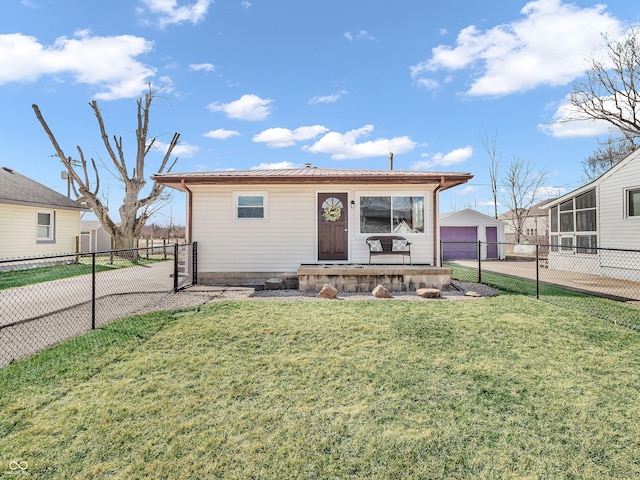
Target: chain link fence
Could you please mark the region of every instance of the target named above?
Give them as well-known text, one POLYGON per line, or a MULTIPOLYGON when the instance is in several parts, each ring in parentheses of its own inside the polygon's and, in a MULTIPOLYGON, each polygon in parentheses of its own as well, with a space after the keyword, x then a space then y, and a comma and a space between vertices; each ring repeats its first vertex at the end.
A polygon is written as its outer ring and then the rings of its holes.
POLYGON ((452 269, 452 279, 484 283, 502 290, 530 295, 547 302, 569 308, 635 329, 640 331, 640 250, 598 248, 589 246, 521 244, 482 242, 441 242, 441 264, 452 269), (499 252, 496 259, 491 259, 491 252, 499 252))
POLYGON ((0 367, 104 325, 116 319, 153 310, 165 297, 196 281, 195 261, 197 244, 193 244, 152 246, 143 248, 0 260, 0 367))

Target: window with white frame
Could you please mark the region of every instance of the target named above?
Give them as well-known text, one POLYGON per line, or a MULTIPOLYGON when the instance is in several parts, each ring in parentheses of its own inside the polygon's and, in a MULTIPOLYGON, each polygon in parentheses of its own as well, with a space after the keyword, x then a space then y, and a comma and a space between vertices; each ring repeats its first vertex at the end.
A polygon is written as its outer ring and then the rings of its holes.
POLYGON ((54 211, 37 211, 36 240, 39 241, 45 242, 54 240, 54 211))
POLYGON ((635 217, 640 217, 640 188, 635 188, 627 190, 626 200, 627 218, 635 217))
MULTIPOLYGON (((559 239, 562 251, 575 251, 576 253, 591 254, 597 253, 597 219, 596 190, 592 189, 551 208, 550 210, 551 240, 552 245, 557 245, 559 239)), ((557 248, 552 247, 551 251, 557 251, 557 248)))
POLYGON ((421 196, 389 195, 391 196, 359 196, 360 218, 360 233, 393 233, 398 234, 425 233, 425 197, 421 196))
POLYGON ((237 193, 234 195, 235 201, 235 219, 267 219, 267 202, 266 193, 237 193))

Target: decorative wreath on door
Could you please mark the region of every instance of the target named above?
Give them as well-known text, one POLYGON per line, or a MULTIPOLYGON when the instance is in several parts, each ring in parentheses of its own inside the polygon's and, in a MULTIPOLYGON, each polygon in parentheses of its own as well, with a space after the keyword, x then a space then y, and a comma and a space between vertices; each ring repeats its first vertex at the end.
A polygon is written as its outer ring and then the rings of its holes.
POLYGON ((325 200, 322 205, 323 211, 322 215, 325 221, 334 222, 340 219, 342 214, 342 202, 338 199, 334 197, 325 200))

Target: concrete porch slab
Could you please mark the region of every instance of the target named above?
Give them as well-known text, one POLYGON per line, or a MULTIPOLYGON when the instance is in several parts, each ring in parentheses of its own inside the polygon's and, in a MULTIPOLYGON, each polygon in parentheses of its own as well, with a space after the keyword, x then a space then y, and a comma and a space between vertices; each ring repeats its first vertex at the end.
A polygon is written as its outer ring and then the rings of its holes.
POLYGON ((299 290, 305 292, 318 292, 327 283, 342 292, 370 292, 378 285, 382 285, 392 292, 415 291, 419 288, 437 288, 441 290, 446 290, 450 288, 450 278, 451 270, 448 268, 425 265, 339 264, 307 264, 299 267, 297 272, 298 276, 299 290))

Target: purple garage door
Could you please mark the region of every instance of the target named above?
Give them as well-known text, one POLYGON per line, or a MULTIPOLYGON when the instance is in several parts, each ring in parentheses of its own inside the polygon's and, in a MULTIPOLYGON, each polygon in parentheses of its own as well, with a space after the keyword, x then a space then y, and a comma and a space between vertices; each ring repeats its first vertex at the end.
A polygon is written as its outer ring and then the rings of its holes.
POLYGON ((497 227, 492 227, 486 226, 486 235, 487 247, 486 245, 487 253, 487 259, 498 259, 497 231, 497 227))
POLYGON ((477 259, 477 227, 473 226, 467 227, 448 227, 442 226, 440 229, 440 234, 443 247, 443 260, 470 259, 477 259), (459 242, 457 243, 448 243, 450 242, 459 242), (468 243, 459 243, 461 242, 470 242, 468 243))

